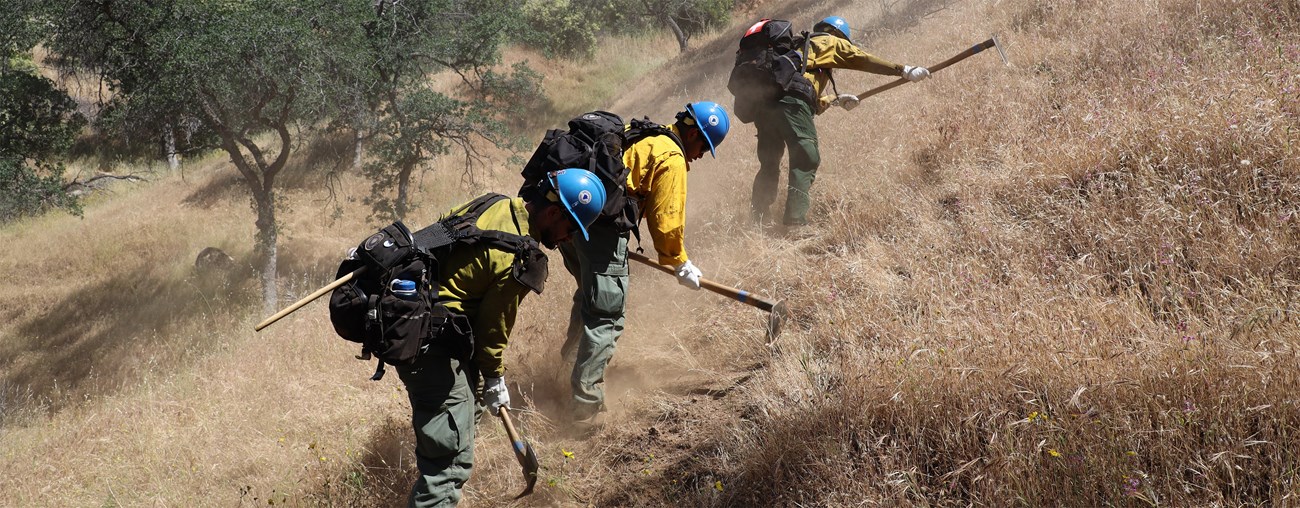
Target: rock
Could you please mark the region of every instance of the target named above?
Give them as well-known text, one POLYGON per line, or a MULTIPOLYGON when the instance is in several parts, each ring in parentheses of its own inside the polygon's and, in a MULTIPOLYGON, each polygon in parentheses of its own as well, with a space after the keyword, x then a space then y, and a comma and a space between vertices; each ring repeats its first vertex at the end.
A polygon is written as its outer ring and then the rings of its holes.
POLYGON ((223 251, 214 247, 205 247, 198 255, 195 261, 195 267, 198 272, 228 271, 234 267, 234 259, 223 251))

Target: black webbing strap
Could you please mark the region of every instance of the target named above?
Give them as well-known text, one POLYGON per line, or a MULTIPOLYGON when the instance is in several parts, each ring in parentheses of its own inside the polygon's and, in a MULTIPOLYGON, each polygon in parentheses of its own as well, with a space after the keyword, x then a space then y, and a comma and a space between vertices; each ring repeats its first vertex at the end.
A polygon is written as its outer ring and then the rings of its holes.
MULTIPOLYGON (((811 34, 805 33, 804 46, 803 50, 804 60, 804 67, 801 72, 806 72, 807 63, 811 56, 808 52, 811 38, 817 36, 835 36, 826 32, 815 32, 811 34)), ((837 98, 839 94, 833 75, 833 69, 823 69, 819 68, 814 71, 820 74, 825 74, 832 85, 832 90, 837 98)))
POLYGON ((523 285, 540 294, 547 276, 546 257, 535 240, 530 237, 518 235, 497 230, 482 230, 477 225, 478 218, 490 207, 507 197, 501 194, 489 193, 475 199, 439 222, 416 233, 416 245, 432 256, 435 250, 447 247, 457 243, 468 245, 482 244, 490 248, 514 254, 513 276, 523 285))

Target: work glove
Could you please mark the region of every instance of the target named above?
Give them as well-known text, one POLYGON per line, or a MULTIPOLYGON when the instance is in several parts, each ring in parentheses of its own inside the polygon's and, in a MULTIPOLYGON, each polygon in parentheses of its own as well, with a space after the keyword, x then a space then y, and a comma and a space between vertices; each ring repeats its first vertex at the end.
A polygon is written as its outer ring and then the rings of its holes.
POLYGON ((483 402, 493 416, 498 416, 501 407, 509 407, 510 401, 509 393, 505 383, 504 376, 500 377, 489 377, 485 376, 484 381, 483 402))
POLYGON ((913 82, 921 81, 930 77, 930 71, 923 67, 906 66, 905 64, 903 71, 903 77, 913 82))
POLYGON ((676 272, 679 284, 695 290, 700 289, 700 280, 703 274, 689 259, 681 264, 676 268, 676 272))
POLYGON ((859 105, 860 101, 855 94, 840 94, 834 99, 833 103, 841 107, 847 111, 851 111, 859 105))

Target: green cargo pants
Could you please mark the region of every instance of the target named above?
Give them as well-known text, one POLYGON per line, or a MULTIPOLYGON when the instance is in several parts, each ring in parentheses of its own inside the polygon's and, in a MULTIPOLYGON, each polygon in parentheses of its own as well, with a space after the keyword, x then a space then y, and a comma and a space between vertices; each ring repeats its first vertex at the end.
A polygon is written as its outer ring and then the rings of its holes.
POLYGON ((629 273, 627 255, 629 232, 620 233, 604 223, 598 223, 589 228, 589 241, 578 237, 560 247, 566 269, 573 275, 577 283, 565 345, 560 352, 567 358, 576 348, 576 357, 571 379, 574 402, 574 416, 582 420, 602 410, 604 401, 603 382, 606 368, 614 353, 616 343, 624 328, 626 295, 629 273))
POLYGON ((470 476, 473 460, 473 449, 477 404, 471 387, 470 376, 458 360, 443 355, 431 353, 417 361, 415 365, 396 368, 407 391, 412 409, 412 424, 415 431, 417 467, 420 475, 413 486, 408 506, 424 508, 456 505, 461 497, 461 488, 470 476))
POLYGON ((781 159, 788 145, 790 153, 788 192, 783 222, 787 225, 802 225, 807 223, 807 214, 811 205, 810 192, 820 161, 817 137, 812 108, 806 102, 791 96, 786 96, 776 103, 759 111, 754 122, 757 133, 757 156, 761 167, 755 178, 751 198, 752 213, 756 221, 770 217, 770 208, 775 200, 780 174, 781 159))

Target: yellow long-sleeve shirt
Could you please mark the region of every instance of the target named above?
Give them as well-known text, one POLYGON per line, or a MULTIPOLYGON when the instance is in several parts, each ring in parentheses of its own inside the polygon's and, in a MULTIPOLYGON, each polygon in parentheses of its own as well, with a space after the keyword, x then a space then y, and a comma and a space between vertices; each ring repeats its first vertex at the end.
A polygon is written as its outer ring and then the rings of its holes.
POLYGON ((831 78, 830 69, 845 69, 861 71, 884 75, 901 76, 904 66, 867 53, 862 50, 849 41, 833 35, 819 35, 809 38, 809 53, 805 75, 813 84, 815 93, 819 101, 818 113, 826 110, 835 97, 822 95, 831 78))
MULTIPOLYGON (((503 356, 520 304, 529 289, 513 278, 512 269, 515 259, 515 253, 494 249, 480 244, 459 247, 441 260, 440 273, 441 288, 439 295, 448 308, 466 315, 472 324, 475 343, 474 359, 483 376, 500 377, 504 373, 503 356)), ((501 231, 522 236, 529 235, 528 216, 524 201, 520 198, 500 200, 485 210, 475 224, 481 229, 501 231)), ((464 204, 452 209, 452 214, 459 214, 466 208, 464 204)))
MULTIPOLYGON (((649 227, 659 263, 676 266, 688 260, 684 244, 685 215, 688 163, 676 142, 666 135, 658 135, 642 138, 624 151, 623 162, 629 169, 627 191, 638 198, 641 212, 649 227)), ((669 127, 676 136, 681 136, 674 125, 669 127)))

